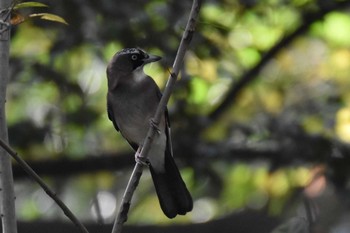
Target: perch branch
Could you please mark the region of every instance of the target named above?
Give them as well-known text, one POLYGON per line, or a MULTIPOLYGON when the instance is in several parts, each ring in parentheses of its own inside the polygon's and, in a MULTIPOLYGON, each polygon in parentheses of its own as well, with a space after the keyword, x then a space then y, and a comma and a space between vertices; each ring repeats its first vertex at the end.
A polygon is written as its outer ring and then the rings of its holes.
MULTIPOLYGON (((174 87, 184 59, 185 54, 188 48, 194 33, 195 29, 196 21, 199 14, 201 4, 201 0, 194 0, 192 6, 189 18, 177 52, 177 54, 173 65, 173 69, 170 75, 161 99, 156 111, 155 115, 153 119, 156 127, 158 126, 161 118, 174 87)), ((141 164, 137 163, 136 164, 124 194, 120 208, 111 233, 121 233, 123 225, 123 223, 127 221, 127 216, 133 194, 137 186, 142 173, 143 168, 141 164)), ((156 132, 155 127, 150 127, 147 135, 143 144, 142 150, 139 156, 146 158, 152 142, 156 132)))

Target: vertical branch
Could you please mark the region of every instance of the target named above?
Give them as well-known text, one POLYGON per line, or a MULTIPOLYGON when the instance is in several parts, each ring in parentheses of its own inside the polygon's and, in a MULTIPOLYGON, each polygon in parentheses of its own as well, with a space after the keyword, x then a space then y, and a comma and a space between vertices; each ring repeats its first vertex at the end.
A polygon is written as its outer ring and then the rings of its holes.
MULTIPOLYGON (((10 0, 0 0, 0 32, 1 30, 0 39, 0 138, 7 142, 8 140, 8 136, 6 120, 5 113, 6 91, 9 75, 9 57, 10 35, 10 30, 8 22, 10 13, 9 14, 9 10, 4 10, 9 7, 11 3, 10 0)), ((12 169, 11 164, 11 160, 5 150, 0 149, 0 193, 1 215, 3 231, 5 233, 17 233, 15 207, 15 199, 13 183, 12 169)))
MULTIPOLYGON (((156 127, 150 127, 147 135, 143 144, 142 150, 139 156, 146 158, 150 149, 153 139, 156 133, 156 128, 160 121, 161 117, 165 110, 171 94, 173 90, 184 59, 185 54, 188 48, 193 36, 195 29, 196 22, 199 14, 201 4, 202 0, 193 0, 192 6, 188 21, 178 49, 176 57, 173 65, 173 69, 167 83, 161 99, 153 119, 156 127)), ((127 220, 127 216, 133 194, 137 186, 142 173, 143 168, 141 164, 136 163, 123 197, 121 205, 116 219, 113 226, 112 233, 121 233, 123 225, 127 220)))

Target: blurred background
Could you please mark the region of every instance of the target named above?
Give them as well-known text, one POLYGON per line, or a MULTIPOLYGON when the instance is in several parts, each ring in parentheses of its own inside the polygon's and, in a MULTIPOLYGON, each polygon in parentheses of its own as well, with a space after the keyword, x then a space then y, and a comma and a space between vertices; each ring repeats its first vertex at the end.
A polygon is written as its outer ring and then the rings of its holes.
MULTIPOLYGON (((211 232, 215 230, 222 232, 290 232, 350 232, 349 222, 350 120, 350 0, 228 0, 220 1, 212 0, 203 2, 196 30, 175 90, 168 106, 172 125, 174 154, 183 176, 194 198, 194 210, 189 214, 170 220, 164 216, 159 206, 150 175, 146 168, 133 200, 127 224, 135 232, 179 232, 211 232), (152 229, 144 225, 158 225, 152 229)), ((146 66, 144 71, 154 78, 162 90, 165 85, 191 8, 192 1, 158 0, 142 1, 42 0, 49 8, 27 8, 19 11, 23 15, 45 11, 63 17, 69 25, 35 19, 26 21, 12 29, 10 72, 11 79, 7 91, 7 115, 10 145, 41 175, 78 217, 98 232, 109 232, 134 164, 133 152, 108 119, 106 111, 107 80, 105 72, 107 63, 118 50, 127 47, 140 47, 149 52, 163 57, 162 61, 146 66)), ((55 203, 14 163, 16 206, 19 220, 30 233, 31 226, 60 223, 60 232, 70 232, 65 228, 71 225, 55 203)))

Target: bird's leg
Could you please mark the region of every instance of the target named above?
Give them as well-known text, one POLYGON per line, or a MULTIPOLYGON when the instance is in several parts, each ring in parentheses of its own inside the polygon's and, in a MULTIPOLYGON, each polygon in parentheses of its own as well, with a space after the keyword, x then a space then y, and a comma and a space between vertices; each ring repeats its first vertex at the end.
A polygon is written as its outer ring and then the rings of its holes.
POLYGON ((137 150, 135 154, 135 159, 136 163, 146 166, 149 166, 150 164, 150 163, 149 159, 142 156, 141 157, 142 146, 140 146, 137 150))
POLYGON ((157 125, 157 124, 152 117, 150 120, 150 124, 152 128, 153 127, 159 135, 160 133, 161 135, 161 131, 157 125))

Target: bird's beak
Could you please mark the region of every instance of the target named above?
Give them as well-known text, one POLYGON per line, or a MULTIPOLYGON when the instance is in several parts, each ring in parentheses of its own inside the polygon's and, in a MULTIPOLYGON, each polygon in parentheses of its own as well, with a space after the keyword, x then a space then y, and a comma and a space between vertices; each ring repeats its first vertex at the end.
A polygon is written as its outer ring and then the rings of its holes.
POLYGON ((153 62, 154 62, 158 61, 162 58, 159 56, 148 54, 148 57, 147 57, 143 59, 145 65, 146 64, 153 62))

